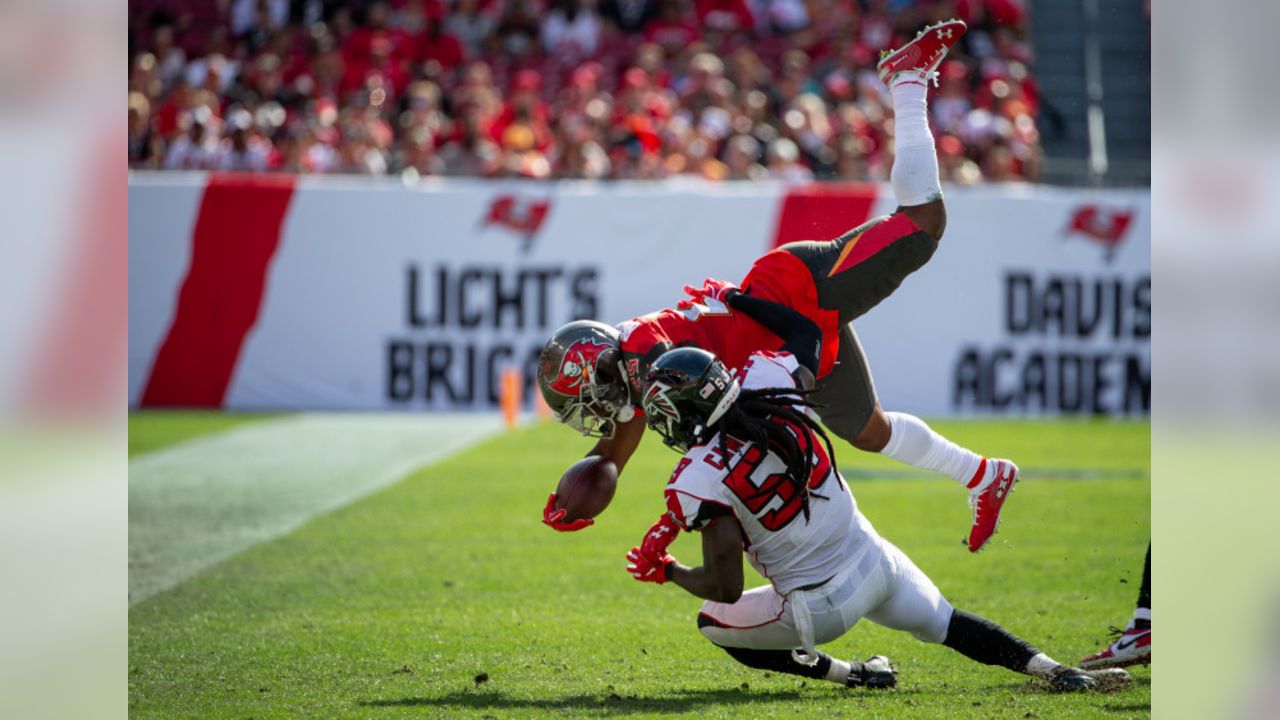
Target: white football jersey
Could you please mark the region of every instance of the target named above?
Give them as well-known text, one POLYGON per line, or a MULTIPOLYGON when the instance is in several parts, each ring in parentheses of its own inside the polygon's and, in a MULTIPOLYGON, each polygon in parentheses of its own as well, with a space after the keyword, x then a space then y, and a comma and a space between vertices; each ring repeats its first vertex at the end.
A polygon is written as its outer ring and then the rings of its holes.
MULTIPOLYGON (((854 498, 829 458, 821 438, 811 438, 818 462, 810 479, 809 519, 804 518, 800 496, 785 476, 785 462, 776 454, 758 445, 728 438, 728 458, 721 454, 719 434, 706 444, 692 448, 678 464, 666 489, 667 508, 684 529, 698 532, 718 517, 732 512, 745 531, 748 561, 782 594, 829 579, 877 544, 879 536, 858 510, 854 498)), ((737 376, 744 390, 775 387, 796 388, 794 374, 799 364, 791 354, 766 352, 752 355, 737 376)), ((806 427, 797 430, 812 433, 806 427)))

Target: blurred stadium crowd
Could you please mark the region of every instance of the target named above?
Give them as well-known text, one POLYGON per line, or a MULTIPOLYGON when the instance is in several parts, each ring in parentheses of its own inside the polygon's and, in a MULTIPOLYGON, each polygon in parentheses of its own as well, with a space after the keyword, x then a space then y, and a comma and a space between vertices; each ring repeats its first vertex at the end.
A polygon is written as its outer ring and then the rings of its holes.
POLYGON ((971 30, 944 65, 930 107, 944 179, 959 183, 1038 179, 1041 155, 1037 130, 1038 94, 1032 75, 1024 0, 396 0, 371 2, 322 0, 130 0, 129 149, 131 167, 329 173, 555 178, 659 178, 688 174, 713 179, 885 179, 890 169, 893 127, 886 90, 874 73, 880 50, 899 45, 928 23, 959 16, 971 30))

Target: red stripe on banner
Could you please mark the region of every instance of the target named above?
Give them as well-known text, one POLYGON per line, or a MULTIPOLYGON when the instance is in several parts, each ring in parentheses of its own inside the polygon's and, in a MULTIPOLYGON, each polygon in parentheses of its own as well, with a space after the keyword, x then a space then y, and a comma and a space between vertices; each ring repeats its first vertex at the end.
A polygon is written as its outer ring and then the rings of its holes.
POLYGON ((796 241, 834 239, 868 220, 878 196, 878 186, 869 183, 843 184, 813 184, 790 189, 784 199, 774 239, 773 247, 796 241))
POLYGON ((283 223, 296 184, 292 175, 264 176, 212 174, 204 191, 193 235, 191 263, 180 292, 172 326, 158 352, 140 404, 146 406, 221 407, 246 336, 256 322, 264 294, 267 271, 279 243, 283 223))
POLYGON ((127 171, 117 132, 104 135, 90 151, 94 158, 92 172, 77 178, 73 193, 79 200, 66 266, 53 279, 59 289, 52 310, 42 323, 43 335, 37 339, 31 362, 31 374, 23 390, 23 410, 45 418, 112 417, 118 410, 120 382, 127 350, 128 286, 127 183, 119 182, 127 171))

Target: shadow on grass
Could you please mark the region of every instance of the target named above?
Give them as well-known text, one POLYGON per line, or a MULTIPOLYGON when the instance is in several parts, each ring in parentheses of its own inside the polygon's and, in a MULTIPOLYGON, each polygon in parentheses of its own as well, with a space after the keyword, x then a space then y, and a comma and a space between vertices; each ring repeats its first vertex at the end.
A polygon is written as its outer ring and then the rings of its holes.
POLYGON ((1137 713, 1145 713, 1149 714, 1151 710, 1151 704, 1148 702, 1135 702, 1123 704, 1109 703, 1103 706, 1104 710, 1114 713, 1122 713, 1126 714, 1137 713))
MULTIPOLYGON (((637 713, 678 713, 695 711, 709 705, 758 705, 776 702, 791 702, 803 699, 806 695, 801 690, 769 690, 749 691, 734 688, 719 690, 678 690, 659 696, 608 695, 590 694, 541 699, 514 698, 500 692, 472 691, 455 692, 435 697, 412 697, 358 701, 359 705, 366 707, 411 707, 486 710, 532 710, 555 711, 592 710, 611 715, 623 715, 637 713)), ((892 696, 898 693, 858 692, 859 696, 870 698, 892 696)))
MULTIPOLYGON (((1043 680, 1027 679, 1005 681, 995 686, 1007 691, 1041 695, 1075 695, 1075 692, 1056 690, 1043 680)), ((1142 688, 1149 688, 1151 684, 1151 677, 1131 676, 1131 684, 1126 687, 1097 691, 1090 691, 1078 693, 1085 696, 1097 695, 1122 697, 1126 694, 1142 688)))

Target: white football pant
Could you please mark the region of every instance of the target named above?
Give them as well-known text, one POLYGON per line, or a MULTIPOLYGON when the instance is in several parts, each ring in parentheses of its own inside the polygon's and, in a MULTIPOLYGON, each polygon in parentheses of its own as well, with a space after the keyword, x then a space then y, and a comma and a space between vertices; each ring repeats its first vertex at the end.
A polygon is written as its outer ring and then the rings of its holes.
MULTIPOLYGON (((830 642, 844 635, 863 617, 888 628, 909 632, 924 642, 942 643, 945 639, 953 608, 929 578, 896 546, 881 537, 878 546, 819 588, 794 594, 803 596, 812 625, 814 641, 818 644, 830 642)), ((733 604, 706 601, 700 613, 716 623, 701 628, 702 634, 718 646, 754 649, 798 649, 804 644, 789 600, 769 585, 751 589, 733 604)))

